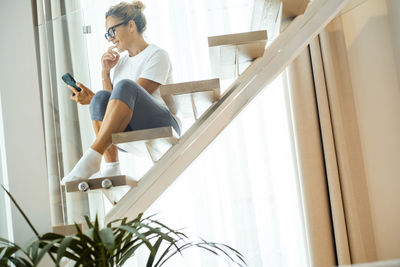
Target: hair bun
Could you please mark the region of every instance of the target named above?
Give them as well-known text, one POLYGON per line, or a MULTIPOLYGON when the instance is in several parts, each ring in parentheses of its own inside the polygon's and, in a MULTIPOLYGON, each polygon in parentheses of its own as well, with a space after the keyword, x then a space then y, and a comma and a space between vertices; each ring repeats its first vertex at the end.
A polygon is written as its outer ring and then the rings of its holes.
POLYGON ((144 10, 145 6, 141 1, 133 1, 132 4, 134 7, 134 8, 139 10, 142 11, 144 10))

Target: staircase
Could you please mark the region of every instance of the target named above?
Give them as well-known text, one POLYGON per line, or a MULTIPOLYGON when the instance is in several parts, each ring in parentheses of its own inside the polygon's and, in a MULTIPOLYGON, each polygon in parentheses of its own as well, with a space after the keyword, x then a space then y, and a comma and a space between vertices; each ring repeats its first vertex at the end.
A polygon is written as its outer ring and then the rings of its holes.
POLYGON ((274 41, 266 48, 268 35, 266 31, 260 31, 208 37, 212 74, 221 78, 237 78, 221 96, 219 79, 213 79, 160 86, 160 94, 173 114, 181 118, 193 118, 195 122, 180 138, 171 127, 166 127, 114 134, 112 138, 115 145, 128 152, 150 157, 154 163, 153 167, 138 181, 126 176, 117 176, 67 183, 67 192, 94 190, 102 190, 114 206, 106 216, 105 223, 123 217, 135 218, 140 212, 145 211, 176 179, 188 166, 215 138, 268 83, 272 82, 301 51, 338 13, 347 1, 343 0, 314 0, 308 6, 309 0, 289 0, 277 1, 270 0, 279 4, 279 13, 270 15, 276 20, 278 29, 284 29, 274 41), (118 193, 118 187, 130 188, 118 193))

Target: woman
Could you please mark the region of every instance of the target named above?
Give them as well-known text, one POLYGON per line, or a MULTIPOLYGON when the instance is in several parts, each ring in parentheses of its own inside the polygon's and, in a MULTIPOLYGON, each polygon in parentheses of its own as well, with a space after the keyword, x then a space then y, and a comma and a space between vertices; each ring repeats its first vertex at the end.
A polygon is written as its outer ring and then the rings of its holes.
POLYGON ((140 0, 132 3, 123 2, 110 8, 106 14, 106 39, 114 44, 102 55, 102 70, 103 90, 95 94, 89 89, 80 83, 76 84, 82 89, 79 93, 75 88, 69 87, 73 92, 71 99, 83 105, 90 104, 90 112, 93 126, 96 133, 96 139, 90 148, 86 151, 70 173, 62 179, 62 184, 79 179, 86 179, 99 171, 103 154, 107 165, 101 176, 111 176, 120 174, 117 149, 112 143, 111 135, 117 132, 171 126, 180 134, 180 129, 176 121, 163 103, 158 90, 159 85, 172 82, 172 70, 168 55, 165 51, 153 44, 149 44, 144 40, 142 35, 146 27, 146 20, 143 14, 144 5, 140 0), (119 53, 114 52, 115 47, 119 52, 128 51, 126 55, 120 57, 119 53), (112 78, 110 75, 111 69, 113 69, 112 78))

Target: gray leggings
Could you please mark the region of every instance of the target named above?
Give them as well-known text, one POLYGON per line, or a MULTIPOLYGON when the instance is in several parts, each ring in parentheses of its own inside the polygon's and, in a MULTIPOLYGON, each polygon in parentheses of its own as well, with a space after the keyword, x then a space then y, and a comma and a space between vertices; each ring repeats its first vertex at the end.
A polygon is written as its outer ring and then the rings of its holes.
POLYGON ((114 85, 112 92, 103 90, 96 93, 92 99, 89 107, 91 118, 92 120, 103 121, 108 102, 113 99, 117 99, 122 101, 129 106, 133 113, 132 117, 125 131, 130 131, 153 128, 172 126, 180 136, 180 127, 167 108, 160 104, 142 87, 132 80, 124 79, 114 85))

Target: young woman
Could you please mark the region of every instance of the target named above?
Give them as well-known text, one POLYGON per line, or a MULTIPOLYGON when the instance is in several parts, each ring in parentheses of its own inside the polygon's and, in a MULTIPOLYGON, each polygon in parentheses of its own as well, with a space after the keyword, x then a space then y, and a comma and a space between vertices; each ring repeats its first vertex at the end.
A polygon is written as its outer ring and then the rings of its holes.
POLYGON ((160 85, 172 82, 172 69, 168 54, 162 49, 153 44, 147 44, 142 35, 146 27, 146 20, 143 14, 144 5, 140 0, 132 3, 123 2, 110 8, 106 14, 106 39, 114 44, 102 55, 102 71, 103 89, 95 94, 81 83, 76 84, 82 89, 79 93, 74 87, 68 87, 73 91, 71 99, 83 105, 90 104, 90 112, 93 126, 96 133, 96 139, 90 148, 86 151, 70 173, 62 179, 62 184, 76 180, 88 178, 99 171, 103 154, 106 162, 106 169, 100 176, 120 175, 117 149, 112 143, 111 135, 117 132, 171 126, 180 134, 180 130, 178 124, 161 99, 158 89, 160 85), (120 53, 125 51, 129 52, 120 58, 120 53), (113 75, 109 74, 113 68, 113 75), (118 49, 118 53, 114 49, 118 49))

